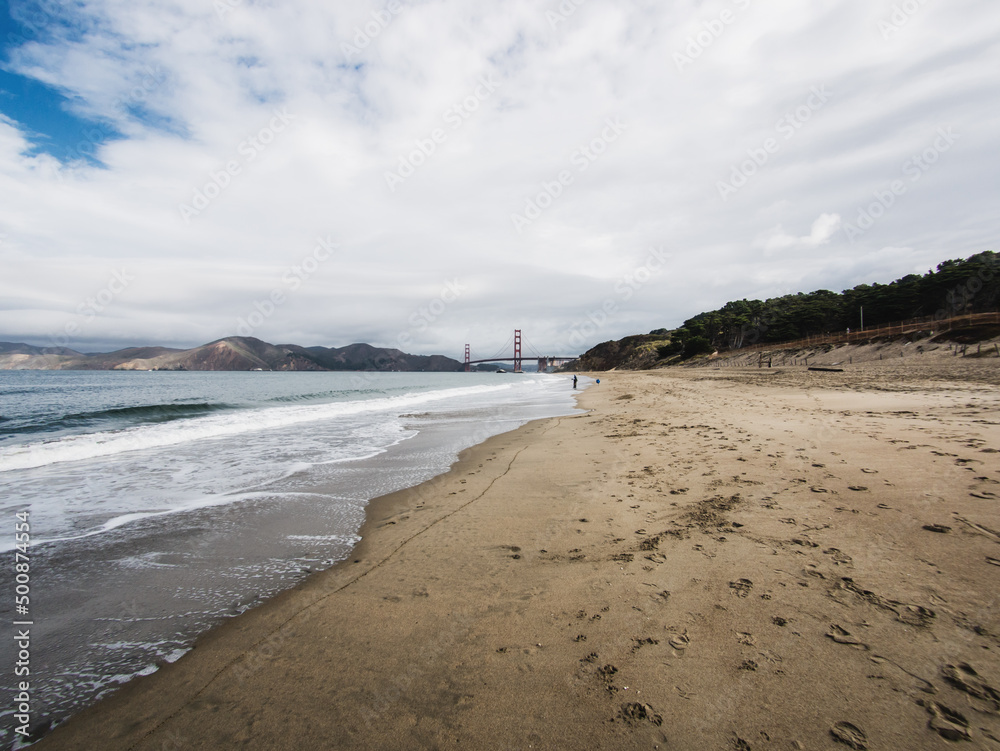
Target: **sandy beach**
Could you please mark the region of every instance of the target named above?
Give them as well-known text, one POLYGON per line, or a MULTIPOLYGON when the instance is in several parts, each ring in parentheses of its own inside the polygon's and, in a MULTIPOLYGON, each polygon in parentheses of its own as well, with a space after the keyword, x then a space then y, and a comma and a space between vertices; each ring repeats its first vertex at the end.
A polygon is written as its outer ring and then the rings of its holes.
POLYGON ((181 660, 137 681, 58 728, 34 747, 40 749, 719 749, 1000 749, 1000 370, 995 361, 907 363, 867 363, 836 373, 795 368, 697 369, 605 374, 579 398, 587 414, 538 421, 469 449, 445 476, 370 503, 362 541, 350 559, 210 632, 181 660))

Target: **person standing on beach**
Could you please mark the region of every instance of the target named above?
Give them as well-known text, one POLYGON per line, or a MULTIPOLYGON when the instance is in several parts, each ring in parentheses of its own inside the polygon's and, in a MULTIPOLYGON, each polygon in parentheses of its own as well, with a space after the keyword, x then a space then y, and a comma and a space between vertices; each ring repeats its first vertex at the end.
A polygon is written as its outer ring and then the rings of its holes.
POLYGON ((576 375, 574 375, 573 378, 572 383, 573 381, 573 389, 576 389, 577 387, 577 380, 578 380, 576 375))

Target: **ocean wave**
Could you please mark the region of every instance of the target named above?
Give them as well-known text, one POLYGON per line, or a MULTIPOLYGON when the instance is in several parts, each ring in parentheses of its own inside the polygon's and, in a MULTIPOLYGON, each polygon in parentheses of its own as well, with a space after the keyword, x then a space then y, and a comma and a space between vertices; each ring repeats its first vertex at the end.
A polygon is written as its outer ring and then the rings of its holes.
MULTIPOLYGON (((187 419, 216 412, 238 409, 236 405, 213 403, 165 403, 114 408, 49 417, 24 425, 0 429, 0 435, 8 435, 53 432, 70 428, 98 426, 104 423, 115 422, 125 426, 129 423, 161 423, 187 419)), ((0 418, 0 423, 7 420, 0 418)))
POLYGON ((382 395, 386 394, 386 389, 337 389, 305 394, 296 394, 276 396, 269 399, 268 401, 274 403, 288 403, 311 402, 320 401, 326 399, 341 398, 355 396, 365 396, 373 394, 382 395))
POLYGON ((199 414, 159 424, 150 424, 69 436, 46 442, 40 442, 0 449, 0 472, 41 467, 62 462, 72 462, 116 455, 126 452, 174 446, 200 440, 228 437, 265 430, 291 427, 299 424, 382 411, 393 411, 431 402, 504 391, 511 388, 510 384, 496 384, 445 389, 360 400, 332 402, 297 406, 285 406, 219 411, 215 414, 199 414))
POLYGON ((151 421, 176 419, 214 412, 235 409, 236 405, 217 403, 175 403, 140 405, 108 409, 84 413, 67 415, 65 419, 85 419, 92 420, 124 418, 138 418, 151 421))

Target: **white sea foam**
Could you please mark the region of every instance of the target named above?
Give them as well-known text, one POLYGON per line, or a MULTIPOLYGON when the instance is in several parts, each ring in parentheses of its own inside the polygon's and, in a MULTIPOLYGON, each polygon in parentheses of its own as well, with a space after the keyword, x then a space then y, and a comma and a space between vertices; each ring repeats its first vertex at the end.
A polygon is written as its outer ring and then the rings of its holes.
MULTIPOLYGON (((101 525, 80 534, 47 538, 42 537, 36 538, 31 543, 35 546, 52 543, 61 543, 80 540, 103 534, 125 525, 146 519, 193 511, 211 507, 258 499, 271 499, 315 494, 286 492, 280 493, 259 491, 219 495, 203 496, 180 503, 173 507, 165 510, 122 514, 106 521, 101 525)), ((0 539, 0 553, 9 552, 16 548, 12 537, 10 541, 0 539)), ((330 538, 339 541, 348 540, 349 536, 334 536, 330 538)), ((134 562, 138 568, 140 561, 136 558, 127 560, 134 562)), ((162 568, 170 564, 156 564, 162 568)), ((147 561, 145 567, 154 567, 147 561)))
POLYGON ((511 388, 510 383, 455 388, 357 401, 336 402, 314 405, 263 408, 194 418, 177 422, 65 437, 58 440, 0 449, 0 472, 36 468, 62 462, 71 462, 116 455, 126 452, 179 445, 193 441, 215 439, 374 412, 390 412, 431 402, 504 391, 511 388))
POLYGON ((356 535, 288 535, 286 539, 298 542, 332 542, 345 543, 353 545, 362 539, 356 535))
MULTIPOLYGON (((182 504, 168 510, 149 512, 128 513, 117 516, 97 527, 80 534, 61 537, 47 538, 36 538, 31 542, 34 546, 56 542, 65 542, 84 539, 108 532, 128 524, 144 519, 189 511, 210 506, 221 505, 233 502, 235 498, 227 496, 213 496, 182 504)), ((14 542, 0 541, 0 552, 8 552, 14 549, 14 542)))

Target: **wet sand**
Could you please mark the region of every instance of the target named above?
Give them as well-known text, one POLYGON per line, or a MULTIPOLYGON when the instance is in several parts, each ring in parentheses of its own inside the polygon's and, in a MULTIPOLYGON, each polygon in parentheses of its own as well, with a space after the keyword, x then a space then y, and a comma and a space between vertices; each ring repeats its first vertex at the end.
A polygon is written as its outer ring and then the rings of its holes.
POLYGON ((1000 388, 986 370, 969 380, 957 362, 913 368, 872 364, 832 374, 798 368, 693 370, 601 374, 602 383, 581 395, 588 414, 539 421, 471 448, 445 476, 372 502, 360 544, 352 558, 212 631, 188 655, 77 716, 35 746, 40 749, 319 749, 479 748, 874 749, 1000 748, 1000 388))

